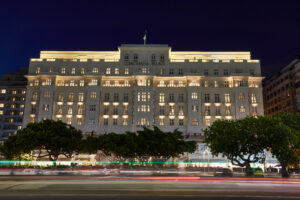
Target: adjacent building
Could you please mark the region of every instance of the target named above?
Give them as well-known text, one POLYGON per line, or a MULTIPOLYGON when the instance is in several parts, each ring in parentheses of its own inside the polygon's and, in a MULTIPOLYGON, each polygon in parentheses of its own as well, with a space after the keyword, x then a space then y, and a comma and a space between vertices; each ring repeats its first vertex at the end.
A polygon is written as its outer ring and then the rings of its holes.
POLYGON ((290 113, 300 112, 300 57, 298 57, 277 73, 273 75, 270 79, 266 80, 264 90, 264 101, 265 115, 270 116, 277 114, 281 112, 292 112, 290 113))
POLYGON ((28 72, 28 67, 21 67, 15 72, 8 73, 3 75, 0 81, 0 139, 1 143, 10 135, 15 133, 22 128, 25 100, 26 92, 27 80, 25 76, 28 72))
POLYGON ((99 134, 110 132, 123 133, 127 131, 135 131, 140 129, 144 126, 148 127, 157 126, 164 131, 172 131, 176 128, 188 135, 201 136, 202 130, 211 124, 217 119, 237 119, 249 116, 263 115, 262 77, 259 60, 252 60, 249 52, 207 52, 173 51, 169 45, 134 45, 126 44, 120 46, 117 51, 40 51, 40 57, 31 59, 29 69, 25 109, 24 125, 45 119, 61 120, 82 130, 86 134, 92 132, 99 134))

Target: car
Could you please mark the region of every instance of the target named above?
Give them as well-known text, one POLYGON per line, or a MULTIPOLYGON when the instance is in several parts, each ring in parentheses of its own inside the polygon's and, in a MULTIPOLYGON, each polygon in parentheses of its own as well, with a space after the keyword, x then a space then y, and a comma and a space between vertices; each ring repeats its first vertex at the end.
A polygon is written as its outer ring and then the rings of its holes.
POLYGON ((232 177, 233 175, 232 171, 230 169, 224 168, 220 168, 222 169, 217 169, 217 170, 214 174, 215 177, 232 177))
POLYGON ((253 170, 253 176, 262 177, 264 177, 264 173, 262 169, 260 168, 255 168, 251 169, 253 170))

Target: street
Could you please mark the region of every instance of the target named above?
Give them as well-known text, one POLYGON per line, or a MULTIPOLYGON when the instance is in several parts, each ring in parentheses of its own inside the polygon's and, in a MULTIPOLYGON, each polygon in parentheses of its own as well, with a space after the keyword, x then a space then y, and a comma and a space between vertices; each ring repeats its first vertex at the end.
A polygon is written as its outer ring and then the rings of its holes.
POLYGON ((0 176, 0 193, 1 199, 18 199, 22 200, 33 199, 62 199, 66 200, 71 199, 156 199, 300 199, 300 179, 264 178, 246 178, 242 177, 226 178, 207 177, 187 176, 188 177, 180 176, 169 177, 164 176, 160 177, 148 176, 129 177, 107 176, 36 176, 0 176))

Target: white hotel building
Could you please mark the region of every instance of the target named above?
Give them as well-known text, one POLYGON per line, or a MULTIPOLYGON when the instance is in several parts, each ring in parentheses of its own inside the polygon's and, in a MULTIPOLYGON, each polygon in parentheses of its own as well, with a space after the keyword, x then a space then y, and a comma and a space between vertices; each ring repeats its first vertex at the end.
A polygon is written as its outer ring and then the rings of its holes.
POLYGON ((155 125, 165 131, 172 131, 176 128, 188 135, 201 136, 204 128, 211 124, 217 119, 238 119, 250 115, 254 116, 263 114, 262 79, 259 60, 252 60, 249 52, 206 52, 172 51, 169 45, 125 45, 120 46, 117 51, 40 51, 40 58, 34 58, 30 61, 24 118, 24 124, 45 119, 61 120, 78 128, 84 133, 90 133, 101 134, 110 132, 123 133, 127 131, 135 131, 145 126, 151 127, 155 125))

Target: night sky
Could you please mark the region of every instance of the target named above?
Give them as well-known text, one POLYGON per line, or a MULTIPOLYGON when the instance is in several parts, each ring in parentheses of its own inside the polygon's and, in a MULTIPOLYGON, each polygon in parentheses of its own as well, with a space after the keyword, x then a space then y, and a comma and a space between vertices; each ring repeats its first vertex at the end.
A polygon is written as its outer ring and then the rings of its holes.
POLYGON ((280 69, 300 55, 300 1, 237 1, 233 2, 225 1, 193 1, 183 0, 179 1, 147 0, 132 1, 128 0, 118 1, 97 1, 87 0, 83 1, 25 0, 19 1, 8 0, 0 2, 0 63, 1 67, 0 74, 14 70, 21 66, 28 66, 30 58, 39 57, 39 50, 117 50, 117 46, 124 43, 143 43, 142 36, 147 29, 147 43, 160 44, 168 44, 176 51, 251 51, 253 59, 261 59, 262 72, 264 76, 268 76, 280 69))

